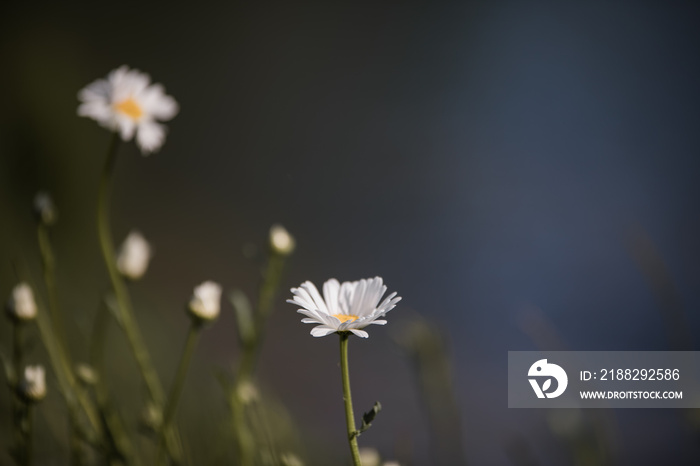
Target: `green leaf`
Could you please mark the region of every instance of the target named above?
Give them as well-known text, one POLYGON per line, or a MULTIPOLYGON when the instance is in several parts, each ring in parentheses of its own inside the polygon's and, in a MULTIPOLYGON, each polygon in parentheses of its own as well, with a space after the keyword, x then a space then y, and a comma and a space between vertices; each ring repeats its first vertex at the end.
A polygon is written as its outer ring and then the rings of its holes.
POLYGON ((363 414, 362 419, 362 425, 357 434, 358 435, 369 429, 376 416, 382 408, 382 406, 378 400, 374 405, 371 410, 363 414))

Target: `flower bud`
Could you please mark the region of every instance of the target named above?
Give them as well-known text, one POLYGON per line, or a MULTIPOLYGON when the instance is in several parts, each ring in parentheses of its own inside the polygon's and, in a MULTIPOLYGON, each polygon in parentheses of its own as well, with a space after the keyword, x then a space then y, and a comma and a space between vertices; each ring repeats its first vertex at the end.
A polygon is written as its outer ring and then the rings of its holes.
POLYGON ((285 256, 291 254, 295 248, 295 241, 293 237, 283 226, 276 224, 271 227, 269 237, 271 250, 275 253, 285 256))
POLYGON ((152 253, 150 244, 146 240, 139 232, 134 230, 127 237, 121 246, 117 260, 117 268, 122 275, 127 278, 133 280, 138 280, 144 275, 147 269, 152 253))
POLYGON ((78 363, 75 368, 75 373, 77 378, 80 382, 86 386, 91 386, 95 385, 99 381, 99 377, 97 373, 90 365, 82 363, 78 363))
POLYGON ((220 285, 212 281, 207 281, 194 288, 193 295, 189 303, 188 309, 192 316, 197 319, 203 321, 212 321, 218 317, 220 310, 220 305, 222 290, 220 285))
POLYGON ((45 376, 44 367, 37 365, 39 366, 27 366, 24 371, 24 375, 18 387, 20 396, 28 402, 37 402, 42 400, 46 395, 47 391, 45 381, 45 376))
POLYGON ((140 421, 142 426, 146 429, 153 432, 159 432, 160 428, 162 424, 162 411, 155 405, 151 402, 148 402, 142 411, 140 421))
POLYGON ((47 226, 53 225, 57 221, 58 213, 51 197, 47 192, 43 191, 37 193, 34 199, 34 211, 37 221, 47 226))
POLYGON ((27 283, 23 282, 14 287, 10 298, 7 304, 7 311, 10 316, 18 321, 31 321, 36 317, 37 311, 37 307, 31 287, 27 283))
POLYGON ((248 405, 259 400, 260 395, 257 389, 253 383, 247 380, 243 380, 243 381, 237 384, 236 391, 236 395, 243 405, 248 405))

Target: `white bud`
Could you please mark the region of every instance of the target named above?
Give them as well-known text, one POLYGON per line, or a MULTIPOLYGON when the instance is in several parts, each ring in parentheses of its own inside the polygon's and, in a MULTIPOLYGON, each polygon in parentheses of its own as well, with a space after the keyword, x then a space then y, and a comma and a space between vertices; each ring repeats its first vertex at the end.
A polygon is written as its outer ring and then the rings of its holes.
POLYGON ((7 310, 10 316, 20 321, 29 321, 35 319, 37 312, 37 307, 31 287, 27 283, 23 282, 14 287, 10 298, 7 304, 7 310))
POLYGON ((138 280, 144 275, 147 269, 152 253, 151 247, 147 240, 137 231, 132 231, 125 239, 120 249, 117 260, 117 268, 122 275, 131 280, 138 280))
POLYGON ((203 321, 211 321, 217 318, 219 314, 222 289, 220 285, 212 281, 206 281, 194 289, 193 295, 189 303, 189 310, 193 316, 203 321))
POLYGON ((271 227, 269 238, 272 251, 281 255, 289 255, 295 250, 295 241, 293 237, 283 226, 276 224, 271 227))
POLYGON ((24 371, 24 375, 19 385, 20 395, 28 401, 37 402, 43 399, 46 395, 47 389, 46 389, 44 368, 41 366, 27 366, 24 371))
POLYGON ((162 424, 162 411, 156 406, 152 402, 148 402, 142 411, 141 416, 141 422, 143 426, 152 431, 157 432, 159 431, 162 424))
POLYGON ((360 452, 360 458, 362 466, 380 466, 381 460, 379 453, 376 449, 364 447, 360 449, 359 454, 360 452))
POLYGON ((79 381, 84 384, 88 386, 94 385, 99 381, 99 377, 97 373, 89 364, 80 363, 75 366, 75 373, 79 381))
POLYGON ((251 404, 259 399, 259 393, 257 389, 253 383, 247 380, 243 380, 245 381, 240 382, 236 388, 236 393, 240 401, 245 405, 251 404))

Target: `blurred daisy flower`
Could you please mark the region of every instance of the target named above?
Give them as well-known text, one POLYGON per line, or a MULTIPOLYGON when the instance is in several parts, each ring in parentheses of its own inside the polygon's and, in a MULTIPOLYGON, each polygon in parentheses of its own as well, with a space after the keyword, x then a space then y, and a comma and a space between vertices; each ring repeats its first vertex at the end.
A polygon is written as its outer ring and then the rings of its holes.
POLYGON ((362 329, 371 324, 385 325, 387 321, 378 319, 394 308, 401 298, 396 296, 396 292, 391 294, 379 304, 382 297, 387 289, 381 277, 376 277, 352 282, 345 282, 341 284, 335 279, 330 279, 323 284, 323 298, 314 284, 309 281, 304 282, 299 288, 291 288, 294 298, 286 301, 303 307, 297 311, 306 316, 301 322, 320 324, 311 330, 311 334, 315 337, 321 337, 336 332, 350 332, 365 339, 370 335, 362 329))
POLYGON ((149 75, 122 65, 108 74, 107 78, 94 81, 79 92, 78 97, 81 103, 78 109, 78 115, 94 119, 102 126, 119 133, 124 141, 130 141, 135 135, 137 144, 144 155, 157 151, 164 142, 166 130, 165 126, 157 122, 171 120, 178 112, 179 108, 177 102, 165 93, 164 87, 159 84, 151 84, 149 75))

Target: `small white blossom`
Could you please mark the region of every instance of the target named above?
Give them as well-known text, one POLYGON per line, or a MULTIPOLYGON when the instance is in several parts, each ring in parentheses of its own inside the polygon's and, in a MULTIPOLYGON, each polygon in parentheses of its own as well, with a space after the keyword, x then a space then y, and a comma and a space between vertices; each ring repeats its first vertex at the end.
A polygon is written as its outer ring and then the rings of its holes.
POLYGON ((387 320, 378 319, 394 308, 401 298, 396 296, 397 292, 391 293, 380 305, 380 300, 387 289, 381 277, 350 282, 345 282, 341 284, 335 279, 331 279, 325 282, 323 288, 323 298, 312 282, 306 281, 298 288, 291 288, 294 298, 286 301, 302 307, 298 312, 306 316, 301 322, 321 324, 311 329, 311 334, 315 337, 321 337, 336 332, 350 332, 365 339, 370 335, 362 329, 370 324, 385 325, 387 320))
POLYGON ((29 321, 35 319, 37 312, 37 307, 31 287, 27 283, 23 282, 14 287, 10 298, 7 305, 7 311, 12 317, 20 321, 29 321))
POLYGON ((276 253, 282 255, 288 255, 292 253, 295 247, 295 241, 293 237, 283 226, 276 224, 271 227, 269 236, 271 249, 276 253))
POLYGON ((211 321, 217 318, 219 314, 222 289, 220 285, 211 281, 206 281, 194 289, 193 295, 189 303, 189 310, 193 316, 204 321, 211 321))
POLYGON ((117 260, 117 268, 122 275, 132 280, 139 280, 145 273, 149 264, 152 253, 151 247, 147 240, 137 231, 132 231, 125 239, 120 249, 117 260))
POLYGON ((157 151, 164 143, 166 131, 165 126, 157 122, 171 120, 178 112, 179 108, 177 102, 165 93, 164 87, 159 84, 151 84, 149 75, 122 65, 121 67, 109 73, 106 79, 98 79, 81 90, 78 95, 81 104, 78 109, 78 115, 91 118, 107 129, 120 133, 121 138, 125 141, 131 140, 135 134, 137 144, 144 155, 157 151))
POLYGON ((47 391, 45 381, 45 374, 43 366, 36 365, 38 366, 27 366, 24 371, 24 375, 19 385, 21 397, 22 395, 27 401, 37 402, 43 399, 46 395, 47 391))

